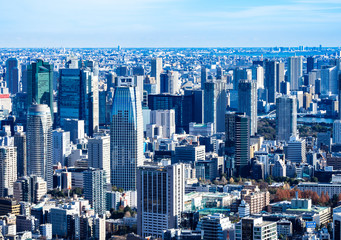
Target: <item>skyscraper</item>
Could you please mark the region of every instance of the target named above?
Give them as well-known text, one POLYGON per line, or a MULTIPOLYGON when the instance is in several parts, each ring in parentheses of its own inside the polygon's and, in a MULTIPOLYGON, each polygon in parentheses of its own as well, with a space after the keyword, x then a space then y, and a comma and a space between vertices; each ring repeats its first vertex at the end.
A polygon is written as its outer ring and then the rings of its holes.
POLYGON ((257 84, 255 81, 245 80, 241 80, 240 82, 239 80, 238 97, 239 101, 238 105, 239 109, 239 112, 244 113, 250 118, 250 134, 254 136, 257 132, 257 84))
POLYGON ((26 135, 23 131, 23 127, 18 127, 17 125, 16 129, 17 128, 16 132, 14 136, 14 145, 17 149, 17 171, 18 177, 25 176, 27 175, 27 160, 26 135))
POLYGON ((65 160, 71 153, 70 134, 70 132, 60 129, 60 128, 53 131, 52 130, 53 142, 53 164, 61 163, 63 167, 65 164, 65 160))
POLYGON ((310 56, 312 57, 308 57, 307 60, 307 73, 309 73, 314 69, 315 69, 314 65, 315 65, 314 57, 310 56))
POLYGON ((28 115, 27 130, 27 154, 28 170, 28 174, 33 174, 44 179, 47 183, 48 189, 52 189, 53 185, 53 176, 52 153, 52 124, 50 108, 44 104, 33 104, 29 109, 28 115))
POLYGON ((149 167, 146 166, 139 168, 137 182, 137 198, 138 208, 137 233, 143 237, 152 236, 156 238, 161 238, 163 231, 172 228, 179 228, 181 213, 184 209, 185 179, 185 169, 183 164, 175 164, 164 167, 151 166, 149 167))
POLYGON ((291 136, 296 136, 297 128, 297 101, 295 96, 283 96, 276 99, 276 112, 277 140, 282 141, 289 141, 291 136))
POLYGON ((155 58, 151 60, 151 77, 154 77, 156 82, 156 93, 159 94, 160 92, 160 86, 161 88, 160 81, 160 75, 162 72, 163 67, 162 58, 155 58))
POLYGON ((277 62, 276 67, 276 91, 279 92, 281 91, 280 87, 283 81, 284 83, 285 79, 285 66, 283 62, 277 62))
POLYGON ((53 116, 54 112, 53 107, 53 79, 54 69, 53 65, 40 59, 36 59, 38 60, 27 67, 27 77, 28 99, 28 106, 31 106, 33 103, 38 104, 45 104, 49 107, 50 111, 50 116, 53 123, 53 116))
POLYGON ((204 85, 207 81, 208 73, 208 69, 203 65, 201 65, 201 89, 204 89, 204 85))
POLYGON ((288 82, 290 82, 290 90, 297 91, 302 84, 301 83, 301 78, 303 74, 302 65, 302 57, 289 57, 288 60, 288 72, 287 70, 288 78, 288 82))
POLYGON ((99 129, 99 108, 98 103, 99 99, 98 86, 98 77, 95 73, 96 71, 96 67, 93 69, 89 67, 83 67, 80 69, 61 69, 60 72, 59 91, 58 98, 58 120, 60 126, 64 126, 64 119, 75 119, 84 120, 85 126, 85 132, 90 136, 99 129))
POLYGON ((8 87, 11 94, 16 94, 20 89, 20 81, 21 71, 20 64, 16 58, 8 58, 6 62, 6 72, 5 79, 8 87))
POLYGON ((335 66, 323 66, 321 70, 321 94, 338 94, 338 68, 335 66))
POLYGON ((178 93, 179 89, 179 73, 175 71, 166 71, 160 75, 160 93, 167 93, 174 94, 178 93))
POLYGON ((252 71, 251 69, 239 68, 241 67, 234 69, 233 82, 233 88, 234 90, 238 90, 238 84, 240 80, 252 80, 252 71))
POLYGON ((136 86, 127 86, 125 87, 117 87, 114 92, 112 112, 112 117, 110 135, 111 174, 111 183, 119 188, 122 188, 127 191, 132 190, 136 190, 136 177, 137 167, 143 164, 143 123, 141 102, 139 100, 139 94, 136 86))
POLYGON ((0 196, 2 197, 6 197, 9 195, 13 195, 13 183, 16 181, 17 177, 17 151, 16 147, 2 146, 0 148, 0 196))
POLYGON ((111 176, 110 167, 110 136, 96 136, 93 138, 88 139, 88 161, 89 167, 97 168, 105 171, 107 184, 108 183, 110 183, 110 174, 111 176))
POLYGON ((209 122, 213 123, 214 128, 214 132, 225 132, 225 113, 227 105, 227 99, 226 86, 225 82, 221 81, 211 81, 204 84, 204 122, 209 124, 209 122))
POLYGON ((83 179, 84 198, 89 201, 96 214, 105 214, 106 208, 106 180, 105 171, 103 170, 95 169, 91 168, 88 170, 84 171, 83 176, 84 181, 83 179))
POLYGON ((268 102, 271 103, 275 103, 276 99, 277 81, 277 62, 275 61, 266 61, 265 64, 265 77, 264 86, 266 90, 267 88, 268 94, 268 102))
POLYGON ((338 98, 339 102, 338 100, 339 105, 338 108, 339 106, 338 110, 339 108, 339 114, 338 116, 341 121, 341 74, 339 74, 338 77, 338 98))
POLYGON ((253 65, 252 68, 252 80, 255 80, 257 83, 257 87, 259 90, 259 88, 263 89, 264 87, 264 68, 262 66, 258 65, 253 65))
POLYGON ((225 121, 226 130, 225 134, 226 138, 225 147, 226 167, 228 176, 238 176, 247 177, 250 173, 249 169, 250 153, 250 139, 249 128, 250 121, 249 117, 244 114, 240 114, 233 112, 227 112, 225 116, 226 116, 225 121))

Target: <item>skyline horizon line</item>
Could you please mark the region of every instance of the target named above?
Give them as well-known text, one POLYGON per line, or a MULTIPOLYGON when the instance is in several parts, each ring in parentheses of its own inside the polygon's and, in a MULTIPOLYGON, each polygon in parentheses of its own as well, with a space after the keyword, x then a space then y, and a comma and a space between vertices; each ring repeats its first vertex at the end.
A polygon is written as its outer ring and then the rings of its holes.
POLYGON ((341 49, 341 45, 339 46, 323 46, 323 44, 315 46, 299 45, 286 46, 282 45, 281 46, 277 45, 271 46, 218 46, 165 46, 150 47, 134 46, 123 47, 120 45, 110 47, 100 46, 102 47, 89 46, 83 47, 69 46, 63 46, 57 47, 53 46, 45 47, 0 47, 0 49, 64 49, 62 48, 71 49, 117 49, 118 47, 121 49, 180 49, 184 48, 205 49, 216 49, 214 48, 223 49, 239 49, 237 48, 245 49, 249 49, 270 48, 298 48, 302 47, 307 48, 321 48, 326 49, 330 48, 337 49, 341 49))

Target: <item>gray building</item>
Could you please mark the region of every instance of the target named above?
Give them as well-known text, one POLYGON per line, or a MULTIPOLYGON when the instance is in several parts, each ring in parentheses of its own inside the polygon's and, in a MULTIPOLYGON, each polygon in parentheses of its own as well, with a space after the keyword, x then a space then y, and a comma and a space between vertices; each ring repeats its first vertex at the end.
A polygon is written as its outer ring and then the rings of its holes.
POLYGON ((301 78, 303 75, 302 57, 295 57, 297 56, 288 58, 288 68, 287 72, 288 82, 290 82, 290 89, 296 91, 300 89, 298 88, 302 85, 301 81, 301 78))
POLYGON ((276 121, 277 129, 276 127, 277 133, 277 140, 280 141, 289 141, 289 140, 291 136, 296 136, 297 132, 297 102, 296 97, 292 96, 283 96, 276 99, 276 121))
POLYGON ((213 123, 214 132, 225 132, 224 119, 225 113, 227 105, 227 97, 226 86, 225 82, 221 81, 212 81, 204 83, 204 123, 213 123))
POLYGON ((150 75, 155 78, 156 86, 156 94, 159 94, 160 92, 160 86, 161 88, 160 79, 160 74, 162 73, 163 67, 162 58, 155 58, 151 60, 151 71, 150 75))
POLYGON ((245 80, 241 80, 240 82, 239 80, 238 94, 238 98, 239 102, 238 106, 239 108, 239 112, 244 113, 250 118, 250 134, 254 136, 257 132, 257 84, 255 81, 245 80))
POLYGON ((106 179, 105 172, 104 170, 94 169, 92 168, 88 170, 83 172, 83 176, 84 180, 83 184, 84 194, 84 198, 88 200, 94 210, 96 214, 105 214, 106 208, 106 179))
POLYGON ((18 177, 27 175, 27 153, 26 144, 27 138, 26 140, 26 135, 23 131, 22 133, 22 128, 19 129, 21 130, 17 130, 14 136, 14 145, 17 149, 17 171, 18 177))

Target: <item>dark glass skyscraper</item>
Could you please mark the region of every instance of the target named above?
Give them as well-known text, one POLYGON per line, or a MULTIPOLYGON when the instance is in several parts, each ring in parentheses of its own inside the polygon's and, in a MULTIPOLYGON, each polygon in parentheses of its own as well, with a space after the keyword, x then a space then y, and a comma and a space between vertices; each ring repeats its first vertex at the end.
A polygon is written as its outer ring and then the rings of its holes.
POLYGON ((307 60, 307 73, 310 73, 314 68, 315 70, 314 64, 315 66, 315 61, 314 57, 310 56, 312 57, 308 57, 307 60))
POLYGON ((202 107, 199 105, 202 104, 202 98, 200 98, 200 94, 191 93, 186 91, 185 95, 180 95, 158 94, 152 94, 148 96, 148 105, 149 109, 154 110, 166 110, 175 109, 175 118, 176 132, 180 134, 183 130, 189 133, 189 122, 199 122, 201 118, 202 114, 202 107), (197 103, 198 105, 194 104, 197 103))
POLYGON ((226 169, 229 177, 233 176, 237 176, 245 177, 249 176, 250 170, 249 171, 250 149, 250 141, 249 126, 250 122, 249 117, 244 114, 240 114, 233 112, 227 112, 225 116, 226 131, 225 134, 226 138, 225 145, 226 169))
POLYGON ((275 103, 276 99, 277 79, 277 62, 275 61, 266 61, 265 64, 265 73, 264 86, 266 90, 267 88, 268 94, 268 102, 271 103, 275 103))
POLYGON ((40 59, 36 59, 38 60, 27 67, 27 77, 28 99, 28 106, 31 106, 32 103, 41 104, 46 104, 50 108, 51 116, 52 120, 54 112, 53 107, 53 76, 54 72, 53 69, 53 65, 40 59))
POLYGON ((8 87, 11 94, 16 94, 20 89, 20 77, 21 73, 20 69, 20 65, 17 59, 15 58, 8 58, 6 62, 6 72, 5 79, 8 87))
POLYGON ((62 127, 64 119, 75 119, 84 120, 85 126, 85 132, 90 136, 98 130, 99 124, 98 85, 98 76, 89 68, 84 68, 80 69, 60 69, 60 78, 58 96, 58 122, 62 127))
POLYGON ((239 105, 238 103, 239 111, 239 112, 244 113, 248 116, 250 117, 250 134, 254 136, 257 132, 257 83, 254 81, 246 80, 242 80, 240 81, 239 82, 238 95, 239 105))

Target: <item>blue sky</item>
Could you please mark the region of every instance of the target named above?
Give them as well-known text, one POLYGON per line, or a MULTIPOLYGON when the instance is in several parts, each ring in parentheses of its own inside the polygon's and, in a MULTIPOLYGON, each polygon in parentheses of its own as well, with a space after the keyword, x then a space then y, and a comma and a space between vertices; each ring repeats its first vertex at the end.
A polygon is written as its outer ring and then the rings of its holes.
POLYGON ((341 0, 204 0, 76 0, 34 0, 26 1, 12 0, 1 2, 0 7, 0 47, 115 47, 119 45, 123 47, 223 47, 296 46, 300 45, 309 46, 341 46, 341 0))

